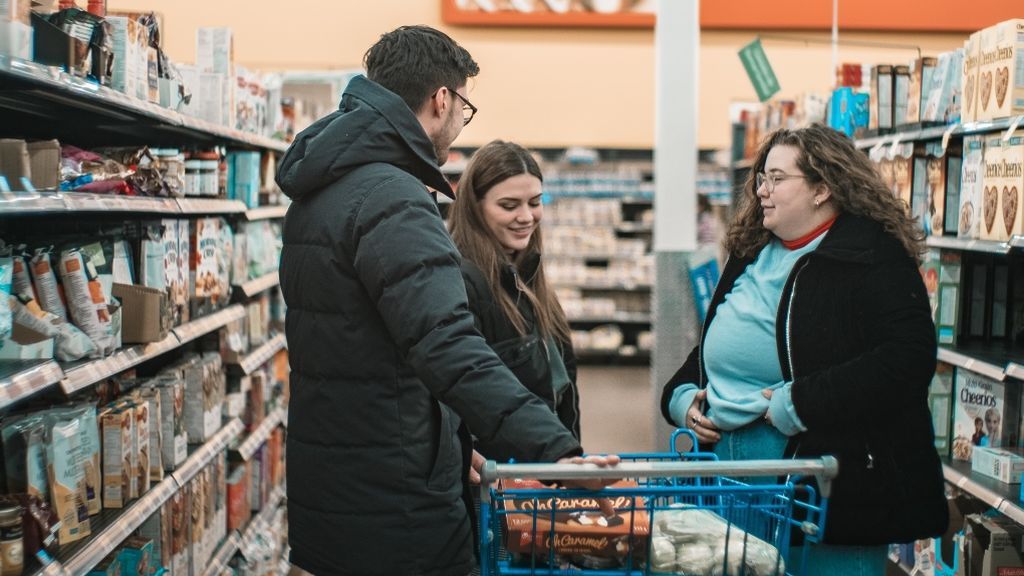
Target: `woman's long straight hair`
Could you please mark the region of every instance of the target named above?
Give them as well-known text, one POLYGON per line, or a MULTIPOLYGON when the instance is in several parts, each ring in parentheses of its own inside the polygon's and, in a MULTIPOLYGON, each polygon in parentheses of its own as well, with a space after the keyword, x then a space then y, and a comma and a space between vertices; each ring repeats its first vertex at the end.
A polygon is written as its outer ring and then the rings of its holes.
MULTIPOLYGON (((543 181, 539 166, 529 152, 517 144, 496 140, 482 147, 473 154, 457 186, 456 197, 450 209, 449 226, 454 243, 463 257, 474 263, 483 273, 500 308, 520 335, 526 335, 530 328, 513 300, 501 284, 501 268, 510 264, 518 267, 529 256, 542 253, 542 234, 539 226, 534 231, 526 249, 519 252, 510 260, 501 244, 485 223, 480 202, 494 186, 514 176, 529 174, 543 181)), ((553 290, 546 281, 542 260, 533 276, 520 282, 518 287, 533 309, 539 333, 545 338, 554 337, 564 343, 570 342, 570 332, 564 313, 553 290)))

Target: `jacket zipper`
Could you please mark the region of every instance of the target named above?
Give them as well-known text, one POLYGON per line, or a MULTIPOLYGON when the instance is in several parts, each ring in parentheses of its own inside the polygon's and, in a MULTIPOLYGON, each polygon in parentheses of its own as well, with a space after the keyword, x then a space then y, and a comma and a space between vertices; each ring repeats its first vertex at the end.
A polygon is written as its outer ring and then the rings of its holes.
MULTIPOLYGON (((785 339, 786 357, 790 379, 795 381, 795 368, 793 362, 791 339, 791 324, 793 304, 794 303, 796 290, 800 274, 810 261, 806 255, 793 274, 793 284, 789 295, 786 313, 785 339)), ((798 440, 791 457, 793 460, 798 457, 801 440, 798 440)), ((789 477, 787 477, 787 482, 789 481, 789 477)))

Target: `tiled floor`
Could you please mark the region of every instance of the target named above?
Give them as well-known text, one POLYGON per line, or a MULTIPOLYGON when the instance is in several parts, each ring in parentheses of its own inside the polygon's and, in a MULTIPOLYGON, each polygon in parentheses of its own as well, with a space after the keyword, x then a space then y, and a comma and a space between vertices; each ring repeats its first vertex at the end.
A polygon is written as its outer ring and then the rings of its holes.
POLYGON ((653 440, 655 412, 650 389, 650 369, 645 367, 602 366, 585 365, 579 367, 577 380, 580 389, 583 444, 585 450, 594 453, 613 453, 649 451, 655 447, 653 440))

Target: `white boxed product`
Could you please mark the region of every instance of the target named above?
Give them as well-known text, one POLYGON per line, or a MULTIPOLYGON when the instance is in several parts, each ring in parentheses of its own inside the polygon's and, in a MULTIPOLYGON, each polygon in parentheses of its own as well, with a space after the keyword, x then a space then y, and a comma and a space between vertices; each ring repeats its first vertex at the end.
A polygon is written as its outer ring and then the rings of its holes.
POLYGON ((1008 484, 1021 484, 1021 475, 1024 471, 1024 458, 1020 449, 993 448, 979 446, 974 449, 972 459, 972 471, 1008 484))
POLYGON ((980 106, 975 107, 978 121, 1010 117, 1024 113, 1024 19, 1011 19, 982 30, 980 34, 978 97, 980 106))
POLYGON ((32 60, 34 52, 33 49, 34 32, 31 26, 15 21, 10 21, 0 17, 0 55, 8 56, 28 60, 32 60))
POLYGON ((972 452, 980 447, 995 447, 1014 446, 1017 441, 1017 416, 1019 412, 1019 395, 1008 393, 1005 383, 994 380, 962 368, 956 368, 955 379, 952 458, 957 460, 972 461, 972 452))
POLYGON ((979 239, 981 234, 983 215, 982 211, 984 176, 984 137, 980 135, 964 136, 963 143, 963 157, 959 215, 958 238, 979 239))

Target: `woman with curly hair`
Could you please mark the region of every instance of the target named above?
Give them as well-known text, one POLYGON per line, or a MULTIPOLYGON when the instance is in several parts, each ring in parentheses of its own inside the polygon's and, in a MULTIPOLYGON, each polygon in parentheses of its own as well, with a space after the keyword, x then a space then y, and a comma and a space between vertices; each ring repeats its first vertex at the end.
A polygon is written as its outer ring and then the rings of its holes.
POLYGON ((760 148, 743 191, 740 209, 725 241, 729 257, 709 309, 698 346, 663 389, 662 412, 671 423, 690 428, 723 459, 804 458, 833 455, 839 460, 839 475, 833 485, 823 544, 810 549, 803 574, 872 575, 885 573, 886 545, 943 534, 949 520, 940 465, 926 395, 936 365, 936 341, 927 294, 917 267, 924 247, 923 233, 850 139, 827 127, 816 125, 796 130, 780 130, 770 135, 760 148))

